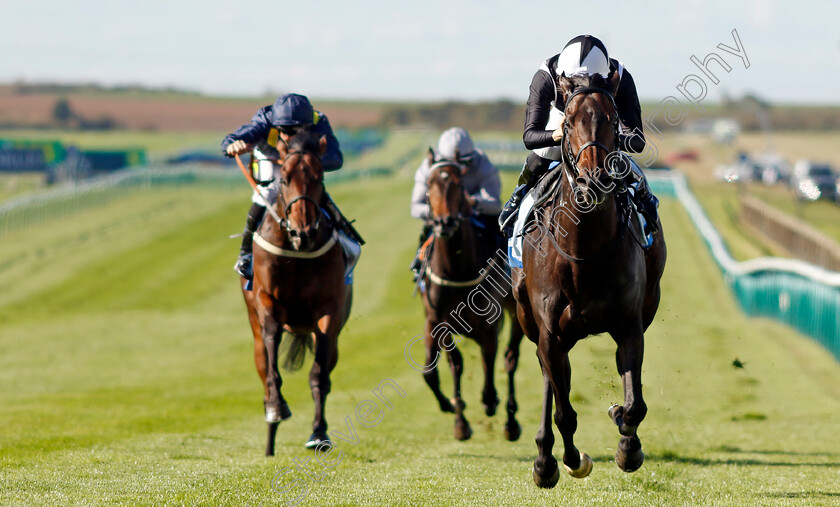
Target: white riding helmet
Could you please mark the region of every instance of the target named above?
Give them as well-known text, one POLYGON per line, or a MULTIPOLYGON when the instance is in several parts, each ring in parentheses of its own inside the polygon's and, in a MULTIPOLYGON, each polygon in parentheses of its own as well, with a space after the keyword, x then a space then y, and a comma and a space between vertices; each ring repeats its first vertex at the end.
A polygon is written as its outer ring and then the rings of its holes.
POLYGON ((442 133, 439 139, 436 152, 438 156, 448 160, 455 160, 457 149, 459 161, 466 161, 472 158, 476 154, 474 144, 468 132, 462 128, 458 127, 452 127, 442 133))
POLYGON ((591 76, 596 73, 600 74, 606 79, 610 72, 610 64, 607 50, 603 43, 595 37, 590 35, 579 35, 568 42, 558 57, 556 68, 557 76, 564 75, 568 77, 579 75, 586 75, 591 76))

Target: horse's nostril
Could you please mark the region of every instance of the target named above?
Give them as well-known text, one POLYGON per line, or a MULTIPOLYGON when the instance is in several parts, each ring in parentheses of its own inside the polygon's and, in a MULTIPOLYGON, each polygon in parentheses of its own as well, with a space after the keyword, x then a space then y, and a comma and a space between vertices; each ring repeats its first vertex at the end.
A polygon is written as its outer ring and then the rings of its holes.
POLYGON ((589 178, 583 177, 584 176, 580 176, 576 178, 576 183, 581 186, 587 186, 589 182, 589 178))

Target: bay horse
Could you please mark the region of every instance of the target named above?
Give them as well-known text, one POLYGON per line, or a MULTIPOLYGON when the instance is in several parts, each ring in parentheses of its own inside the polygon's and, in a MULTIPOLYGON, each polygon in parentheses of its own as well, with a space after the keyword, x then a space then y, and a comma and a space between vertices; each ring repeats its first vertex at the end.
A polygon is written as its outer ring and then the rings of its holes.
POLYGON ((627 472, 636 471, 645 460, 636 430, 648 411, 642 396, 641 372, 644 346, 644 332, 652 322, 660 301, 660 280, 665 266, 666 248, 660 223, 652 245, 645 249, 639 239, 641 235, 623 180, 623 175, 608 164, 608 155, 619 154, 618 135, 618 117, 614 99, 619 80, 615 71, 610 79, 561 76, 557 95, 565 104, 563 162, 554 171, 562 171, 559 182, 523 238, 523 268, 514 270, 513 276, 519 321, 530 339, 535 342, 544 380, 543 408, 536 440, 538 451, 533 470, 534 481, 539 487, 552 488, 559 479, 558 463, 553 456, 552 403, 557 403, 553 418, 561 434, 564 447, 563 462, 568 474, 578 478, 587 476, 593 467, 590 457, 575 447, 573 437, 577 427, 577 415, 570 402, 571 367, 568 354, 577 341, 594 334, 608 332, 617 345, 616 362, 624 386, 624 405, 610 407, 609 414, 621 434, 615 460, 619 468, 627 472))
POLYGON ((441 412, 455 412, 454 437, 462 441, 471 438, 472 430, 464 414, 466 405, 461 396, 461 376, 463 372, 463 359, 453 335, 467 335, 479 343, 484 374, 482 401, 485 413, 489 416, 495 415, 499 401, 494 381, 494 370, 499 334, 505 310, 510 314, 512 323, 509 343, 505 353, 505 364, 508 380, 507 418, 504 429, 506 439, 516 441, 522 433, 515 416, 518 409, 515 397, 514 379, 523 332, 515 317, 515 305, 507 272, 507 257, 498 255, 495 238, 498 233, 495 217, 486 224, 474 223, 472 205, 462 185, 464 166, 449 160, 436 161, 434 153, 430 148, 428 158, 431 169, 428 181, 428 197, 432 235, 424 246, 424 263, 420 275, 426 288, 423 294, 425 314, 425 356, 424 379, 438 401, 441 412), (454 396, 451 400, 441 393, 437 368, 441 350, 445 350, 453 377, 454 396))
POLYGON ((278 220, 267 216, 254 235, 252 290, 247 290, 247 279, 240 279, 254 340, 254 356, 258 373, 263 383, 265 416, 268 427, 266 456, 274 455, 275 437, 279 423, 291 417, 291 411, 281 392, 282 379, 278 369, 278 348, 285 331, 293 336, 287 350, 286 366, 293 370, 302 367, 307 347, 314 348, 314 362, 309 374, 310 387, 315 406, 313 432, 306 444, 309 449, 329 441, 325 411, 326 398, 331 388, 330 374, 338 361, 338 336, 349 316, 352 300, 352 285, 345 284, 346 262, 334 228, 323 216, 320 204, 324 191, 324 173, 320 158, 326 152, 327 140, 302 129, 287 140, 276 145, 279 156, 274 172, 278 180, 276 201, 269 204, 278 220))

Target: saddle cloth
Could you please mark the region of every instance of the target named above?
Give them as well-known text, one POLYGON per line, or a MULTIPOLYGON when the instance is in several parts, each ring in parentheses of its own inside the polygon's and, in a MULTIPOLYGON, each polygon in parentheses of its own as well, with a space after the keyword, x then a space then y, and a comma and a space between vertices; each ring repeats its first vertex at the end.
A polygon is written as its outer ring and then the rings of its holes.
MULTIPOLYGON (((533 216, 535 204, 541 203, 542 198, 552 193, 557 185, 562 183, 562 170, 556 170, 560 162, 553 162, 548 171, 526 195, 519 208, 512 235, 508 240, 508 256, 511 267, 522 268, 523 238, 527 231, 527 227, 533 216)), ((635 193, 636 189, 634 185, 628 185, 629 196, 627 200, 630 210, 629 216, 634 218, 626 225, 634 231, 636 235, 641 236, 640 244, 645 250, 653 244, 653 236, 650 232, 646 232, 647 222, 643 214, 639 212, 635 199, 635 193)))
POLYGON ((525 196, 517 212, 517 218, 514 224, 513 234, 508 240, 508 256, 511 267, 522 268, 522 256, 523 238, 527 224, 531 218, 534 206, 541 197, 552 192, 556 184, 558 184, 562 177, 562 171, 556 170, 560 162, 554 162, 549 166, 549 170, 540 178, 535 186, 525 196))

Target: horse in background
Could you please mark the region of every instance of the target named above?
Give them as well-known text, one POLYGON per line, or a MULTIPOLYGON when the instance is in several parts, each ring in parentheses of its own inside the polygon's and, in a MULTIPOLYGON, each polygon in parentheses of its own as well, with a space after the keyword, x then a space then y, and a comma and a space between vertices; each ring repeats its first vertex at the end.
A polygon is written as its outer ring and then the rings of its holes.
POLYGON ((652 322, 660 301, 660 280, 665 266, 666 250, 661 225, 651 245, 645 248, 639 238, 645 234, 639 228, 620 170, 611 167, 607 155, 618 153, 618 117, 613 97, 618 85, 618 76, 615 72, 609 81, 596 74, 590 82, 584 77, 560 78, 560 98, 565 102, 564 161, 555 171, 562 171, 561 180, 526 232, 523 241, 523 269, 513 270, 514 292, 517 300, 519 320, 529 338, 535 342, 544 380, 543 410, 536 440, 538 452, 533 471, 534 482, 541 487, 552 488, 559 479, 558 463, 553 456, 552 403, 557 404, 553 418, 562 436, 564 448, 563 461, 565 469, 574 477, 586 477, 592 469, 592 459, 575 447, 573 438, 577 425, 577 415, 570 402, 571 370, 568 354, 576 342, 592 334, 609 333, 617 345, 616 364, 624 385, 624 405, 610 407, 609 414, 621 434, 615 461, 622 470, 631 472, 641 467, 644 457, 636 430, 648 411, 642 396, 641 372, 644 346, 644 332, 652 322))
POLYGON ((320 207, 324 191, 324 173, 320 158, 326 152, 326 139, 301 129, 286 142, 278 143, 276 200, 269 204, 273 209, 262 223, 255 234, 253 258, 254 273, 252 290, 247 290, 248 281, 242 277, 241 285, 253 334, 255 363, 264 387, 265 418, 268 425, 266 456, 274 455, 276 433, 279 423, 291 417, 291 411, 281 392, 282 378, 278 370, 278 351, 284 331, 292 336, 285 358, 288 369, 299 369, 303 364, 307 348, 314 349, 314 361, 309 374, 310 386, 315 406, 313 432, 304 446, 310 449, 329 442, 325 412, 325 402, 331 388, 330 374, 338 362, 338 337, 349 316, 352 302, 352 285, 344 283, 347 263, 334 226, 325 216, 320 207))
POLYGON ((426 318, 425 327, 425 364, 423 376, 439 404, 441 411, 455 414, 454 435, 457 440, 468 440, 473 432, 464 414, 466 405, 461 395, 461 378, 463 371, 463 359, 453 335, 465 335, 475 340, 480 347, 484 376, 482 403, 487 416, 495 415, 499 402, 494 382, 494 367, 503 315, 506 310, 512 318, 510 339, 505 354, 505 364, 508 380, 507 418, 504 431, 507 440, 516 441, 522 433, 515 416, 518 409, 515 397, 514 376, 518 364, 519 348, 523 333, 514 315, 515 306, 507 270, 507 257, 497 253, 497 233, 489 227, 497 227, 495 219, 491 225, 475 223, 471 204, 462 184, 464 167, 453 161, 436 159, 433 151, 429 150, 428 160, 431 168, 428 183, 428 197, 431 217, 428 225, 432 233, 423 248, 422 256, 424 260, 419 282, 425 285, 423 300, 426 318), (441 350, 445 351, 453 377, 454 394, 451 400, 441 392, 437 367, 441 350))

